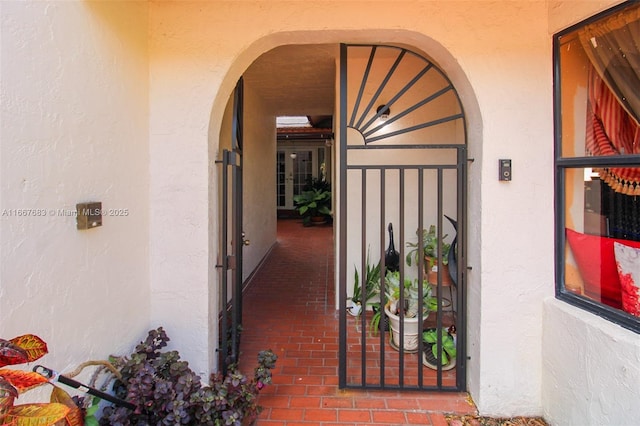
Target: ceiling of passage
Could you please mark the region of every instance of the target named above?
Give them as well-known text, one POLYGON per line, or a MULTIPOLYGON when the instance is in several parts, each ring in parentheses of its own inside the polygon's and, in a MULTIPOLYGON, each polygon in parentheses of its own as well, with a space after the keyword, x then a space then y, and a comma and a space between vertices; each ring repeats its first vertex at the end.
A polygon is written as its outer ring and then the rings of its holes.
POLYGON ((317 116, 332 116, 335 108, 336 80, 336 60, 339 55, 339 44, 324 45, 291 45, 281 46, 263 54, 248 68, 244 75, 245 83, 251 86, 264 101, 267 106, 276 116, 289 115, 305 115, 310 117, 312 123, 320 119, 313 120, 317 116))

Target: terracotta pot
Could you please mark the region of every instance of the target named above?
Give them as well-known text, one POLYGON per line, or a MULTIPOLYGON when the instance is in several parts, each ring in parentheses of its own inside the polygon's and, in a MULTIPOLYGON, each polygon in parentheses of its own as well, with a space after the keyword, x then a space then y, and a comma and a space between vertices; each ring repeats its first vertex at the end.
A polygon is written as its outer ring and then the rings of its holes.
POLYGON ((322 224, 326 222, 326 217, 324 216, 312 216, 311 218, 311 222, 314 224, 322 224))
MULTIPOLYGON (((425 272, 427 276, 427 280, 429 284, 436 285, 438 282, 438 269, 437 262, 434 258, 425 257, 425 272), (429 268, 429 264, 435 264, 430 270, 429 268)), ((454 285, 450 275, 449 270, 449 264, 443 265, 442 278, 442 286, 449 286, 454 285)))

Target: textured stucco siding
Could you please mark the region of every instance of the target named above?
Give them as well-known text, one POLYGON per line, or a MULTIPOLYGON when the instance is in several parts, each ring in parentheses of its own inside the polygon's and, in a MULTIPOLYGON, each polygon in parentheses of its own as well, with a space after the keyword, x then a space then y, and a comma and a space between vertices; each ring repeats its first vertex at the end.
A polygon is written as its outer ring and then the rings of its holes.
POLYGON ((40 2, 7 1, 0 4, 1 64, 0 70, 1 108, 0 139, 1 210, 6 213, 0 218, 0 338, 10 338, 27 333, 36 333, 48 343, 50 354, 41 362, 59 371, 68 371, 87 359, 103 359, 110 353, 127 353, 144 334, 149 323, 149 176, 147 7, 144 3, 40 2), (82 231, 76 230, 75 203, 100 200, 105 211, 102 227, 82 231), (20 216, 20 210, 31 212, 20 216))

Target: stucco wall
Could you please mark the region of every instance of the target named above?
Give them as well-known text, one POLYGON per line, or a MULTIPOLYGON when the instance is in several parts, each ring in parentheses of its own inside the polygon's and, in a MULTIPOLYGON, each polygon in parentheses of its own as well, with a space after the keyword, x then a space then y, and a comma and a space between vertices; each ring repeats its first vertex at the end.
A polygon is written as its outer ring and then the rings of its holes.
POLYGON ((250 85, 245 84, 244 88, 245 100, 245 129, 244 136, 245 148, 243 158, 243 182, 244 186, 243 201, 243 229, 250 244, 243 249, 243 275, 245 279, 252 273, 276 241, 276 218, 277 214, 276 199, 276 132, 275 117, 257 96, 250 85))
POLYGON ((637 334, 594 315, 555 299, 548 299, 544 306, 544 336, 542 343, 544 362, 543 367, 543 394, 544 416, 552 424, 637 426, 640 413, 640 407, 637 402, 640 394, 640 339, 637 334))
POLYGON ((0 5, 1 66, 0 71, 1 113, 0 134, 1 145, 0 172, 1 181, 0 216, 0 338, 10 338, 27 333, 35 333, 47 341, 50 353, 42 363, 64 373, 89 359, 103 359, 111 353, 126 354, 146 333, 149 315, 149 293, 148 106, 147 6, 141 3, 41 2, 3 1, 0 5), (79 231, 73 214, 77 202, 101 201, 105 214, 102 227, 79 231), (29 217, 21 216, 20 209, 32 209, 29 217), (111 209, 123 209, 119 217, 111 209))

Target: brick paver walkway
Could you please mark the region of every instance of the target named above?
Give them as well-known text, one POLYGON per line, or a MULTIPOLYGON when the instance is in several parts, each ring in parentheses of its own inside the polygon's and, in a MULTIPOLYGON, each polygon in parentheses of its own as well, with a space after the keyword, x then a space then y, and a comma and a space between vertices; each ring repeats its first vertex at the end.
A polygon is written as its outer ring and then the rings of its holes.
POLYGON ((333 279, 333 238, 331 226, 303 227, 299 220, 281 220, 278 224, 278 242, 262 266, 253 277, 243 300, 243 325, 240 366, 248 374, 252 375, 257 353, 264 349, 272 349, 278 356, 272 384, 262 391, 258 402, 264 409, 256 425, 319 425, 447 425, 444 413, 473 414, 477 411, 467 393, 451 393, 345 390, 338 389, 338 315, 335 309, 335 295, 333 279))

